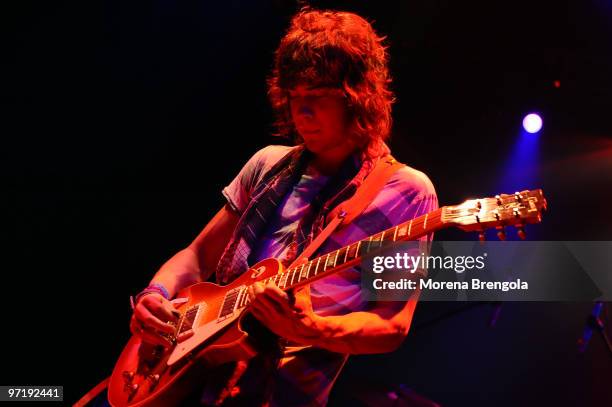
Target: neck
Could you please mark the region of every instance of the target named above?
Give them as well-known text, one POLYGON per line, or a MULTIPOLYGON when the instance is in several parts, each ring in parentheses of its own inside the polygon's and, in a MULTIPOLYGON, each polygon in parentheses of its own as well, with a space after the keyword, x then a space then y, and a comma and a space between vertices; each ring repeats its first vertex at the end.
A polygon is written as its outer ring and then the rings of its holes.
POLYGON ((312 154, 314 155, 310 164, 314 169, 323 175, 329 176, 334 175, 338 172, 343 164, 355 150, 354 146, 350 145, 342 145, 344 146, 339 146, 332 149, 312 154))

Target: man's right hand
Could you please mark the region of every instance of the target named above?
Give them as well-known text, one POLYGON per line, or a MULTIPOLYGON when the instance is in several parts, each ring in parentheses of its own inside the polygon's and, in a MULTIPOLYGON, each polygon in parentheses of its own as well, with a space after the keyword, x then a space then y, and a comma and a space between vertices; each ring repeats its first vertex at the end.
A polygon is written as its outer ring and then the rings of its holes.
MULTIPOLYGON (((209 278, 216 266, 240 218, 239 214, 233 211, 227 203, 206 226, 190 246, 180 251, 167 261, 155 275, 154 280, 162 282, 168 287, 172 287, 171 295, 175 294, 185 287, 198 283, 209 278)), ((176 324, 180 315, 171 302, 165 299, 162 295, 155 293, 150 293, 139 298, 138 303, 134 305, 134 311, 130 323, 130 329, 133 334, 139 336, 144 342, 167 347, 171 345, 168 339, 161 335, 174 335, 176 324)))
POLYGON ((133 334, 140 337, 143 341, 155 345, 160 345, 166 347, 170 347, 171 343, 164 335, 172 336, 175 335, 175 327, 180 314, 174 307, 172 303, 159 294, 153 293, 142 296, 135 305, 133 314, 130 323, 130 329, 133 334))

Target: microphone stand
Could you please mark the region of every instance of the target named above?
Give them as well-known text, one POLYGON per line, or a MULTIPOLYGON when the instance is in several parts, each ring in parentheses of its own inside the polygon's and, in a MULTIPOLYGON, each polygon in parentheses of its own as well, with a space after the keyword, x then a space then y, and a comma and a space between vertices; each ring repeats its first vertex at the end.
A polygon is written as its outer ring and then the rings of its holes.
POLYGON ((607 348, 612 356, 612 344, 607 334, 604 319, 600 316, 604 311, 607 315, 607 310, 603 310, 606 305, 603 301, 596 301, 591 311, 586 320, 583 336, 578 341, 578 350, 581 354, 585 352, 594 330, 600 333, 603 338, 607 348))

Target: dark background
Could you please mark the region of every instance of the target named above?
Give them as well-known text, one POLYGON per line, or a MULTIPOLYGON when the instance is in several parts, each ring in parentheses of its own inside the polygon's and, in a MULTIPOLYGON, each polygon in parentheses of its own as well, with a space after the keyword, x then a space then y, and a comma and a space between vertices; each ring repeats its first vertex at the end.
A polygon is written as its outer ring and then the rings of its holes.
MULTIPOLYGON (((1 384, 64 385, 66 400, 73 402, 108 374, 128 337, 129 297, 144 287, 162 262, 189 243, 224 202, 219 192, 258 148, 280 141, 270 136, 272 119, 265 84, 274 51, 297 4, 290 1, 92 1, 14 2, 2 5, 2 147, 0 151, 2 190, 2 296, 3 324, 1 384)), ((454 204, 470 197, 543 187, 551 207, 542 224, 528 228, 528 238, 544 240, 612 240, 612 121, 609 114, 612 89, 612 2, 604 0, 473 2, 417 0, 397 2, 311 2, 316 6, 353 10, 374 21, 375 29, 388 36, 397 103, 391 145, 397 158, 430 175, 442 204, 454 204), (521 119, 530 111, 542 113, 544 130, 521 144, 521 119)), ((419 306, 411 334, 400 350, 390 355, 352 357, 333 392, 330 405, 354 404, 405 385, 445 406, 612 405, 612 361, 600 337, 593 338, 586 354, 578 355, 575 345, 592 305, 588 303, 505 303, 495 329, 486 326, 494 307, 487 305, 423 303, 419 306)), ((475 239, 456 230, 437 233, 437 239, 475 239)))

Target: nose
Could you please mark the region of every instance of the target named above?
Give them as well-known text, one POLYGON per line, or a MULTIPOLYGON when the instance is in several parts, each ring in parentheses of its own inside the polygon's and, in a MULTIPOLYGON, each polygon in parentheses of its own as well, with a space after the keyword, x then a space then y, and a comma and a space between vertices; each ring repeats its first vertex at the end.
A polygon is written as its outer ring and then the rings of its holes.
POLYGON ((309 119, 313 117, 314 115, 313 109, 309 106, 305 104, 301 104, 303 105, 299 107, 298 112, 299 115, 309 119))

